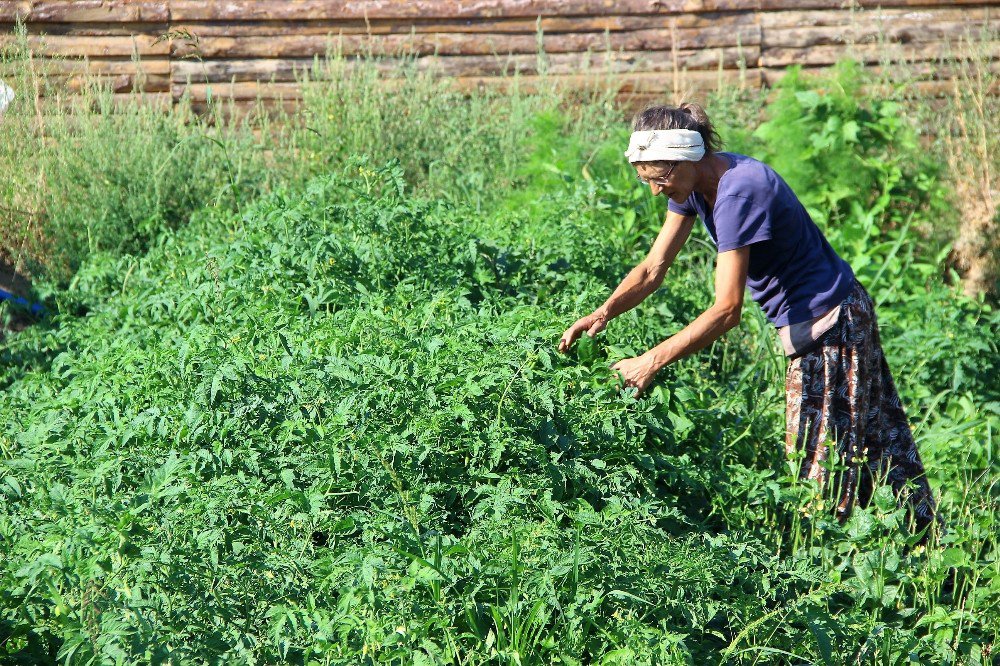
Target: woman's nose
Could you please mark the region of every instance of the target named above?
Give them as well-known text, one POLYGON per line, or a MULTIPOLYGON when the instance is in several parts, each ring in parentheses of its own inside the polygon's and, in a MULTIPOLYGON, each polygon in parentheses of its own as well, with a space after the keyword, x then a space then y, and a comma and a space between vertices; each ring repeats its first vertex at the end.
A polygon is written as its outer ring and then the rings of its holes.
POLYGON ((654 182, 650 182, 651 191, 653 196, 657 196, 664 190, 663 186, 658 184, 654 182))

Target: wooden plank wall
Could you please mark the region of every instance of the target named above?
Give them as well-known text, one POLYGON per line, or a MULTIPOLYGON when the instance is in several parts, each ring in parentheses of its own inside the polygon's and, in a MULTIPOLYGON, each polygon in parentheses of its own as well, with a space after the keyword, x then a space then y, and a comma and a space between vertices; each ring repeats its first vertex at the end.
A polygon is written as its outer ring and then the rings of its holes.
POLYGON ((886 57, 907 59, 926 75, 928 91, 947 92, 949 72, 936 62, 959 46, 959 40, 974 35, 996 71, 1000 56, 996 17, 1000 1, 861 0, 455 0, 0 0, 0 44, 12 42, 16 20, 25 23, 31 50, 39 57, 64 56, 52 65, 70 88, 80 86, 82 71, 98 72, 121 94, 137 88, 168 104, 187 94, 198 104, 212 94, 249 102, 259 95, 271 101, 300 99, 299 74, 332 49, 349 57, 372 53, 390 58, 409 53, 420 67, 450 75, 466 86, 487 85, 516 70, 529 87, 545 69, 548 76, 570 83, 585 83, 602 72, 613 71, 623 93, 652 98, 727 85, 770 85, 790 66, 825 67, 847 53, 877 67, 886 57))

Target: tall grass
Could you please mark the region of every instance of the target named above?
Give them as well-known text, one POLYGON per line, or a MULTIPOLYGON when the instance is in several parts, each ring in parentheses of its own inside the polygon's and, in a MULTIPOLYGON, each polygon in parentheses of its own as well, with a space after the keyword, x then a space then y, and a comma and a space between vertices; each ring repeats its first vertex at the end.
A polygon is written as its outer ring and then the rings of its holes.
POLYGON ((159 233, 182 226, 194 211, 207 206, 233 209, 239 196, 252 196, 266 185, 267 176, 256 140, 247 126, 227 126, 212 117, 195 117, 185 106, 164 110, 145 103, 140 93, 131 102, 119 103, 112 91, 95 80, 86 80, 80 93, 71 95, 49 81, 46 64, 37 60, 23 47, 13 46, 0 55, 5 78, 18 95, 4 116, 0 162, 6 177, 2 183, 4 208, 15 212, 4 232, 4 248, 31 274, 65 284, 88 256, 98 253, 142 253, 159 233))
MULTIPOLYGON (((90 252, 141 252, 160 230, 178 228, 202 205, 237 209, 241 199, 250 199, 280 183, 301 183, 342 163, 350 155, 369 155, 373 160, 398 159, 416 191, 474 202, 479 209, 496 201, 494 194, 557 174, 560 155, 541 156, 529 138, 553 133, 571 136, 578 146, 592 146, 586 160, 614 137, 620 140, 627 112, 616 102, 609 79, 583 96, 545 83, 528 93, 512 74, 509 86, 466 93, 408 58, 359 60, 330 53, 303 75, 304 100, 295 110, 231 114, 217 95, 204 114, 195 115, 186 101, 166 110, 141 103, 141 93, 125 104, 95 79, 85 80, 78 94, 68 94, 47 74, 46 62, 33 58, 24 45, 13 45, 0 54, 4 76, 19 93, 5 117, 0 162, 10 177, 3 182, 3 250, 28 272, 49 275, 64 283, 90 252)), ((870 82, 906 108, 906 115, 928 141, 940 140, 948 187, 956 195, 951 206, 941 206, 934 228, 924 227, 937 248, 954 241, 954 261, 966 276, 970 291, 995 289, 993 229, 995 213, 996 133, 988 131, 998 98, 988 92, 997 85, 985 49, 992 33, 961 40, 941 70, 955 73, 954 94, 943 101, 919 95, 925 65, 888 60, 870 82)), ((711 104, 734 150, 754 150, 752 129, 761 123, 764 95, 739 88, 722 88, 711 94, 711 104)))
MULTIPOLYGON (((953 206, 960 215, 954 246, 955 263, 963 273, 967 295, 983 292, 1000 293, 1000 206, 1000 138, 995 130, 995 120, 1000 114, 1000 76, 986 48, 989 32, 978 38, 963 39, 957 44, 955 62, 957 73, 953 80, 953 90, 948 103, 932 121, 938 128, 954 191, 953 206)), ((996 39, 996 30, 991 37, 996 39)))
POLYGON ((972 27, 945 43, 941 57, 929 62, 891 56, 893 50, 887 49, 872 81, 887 98, 905 105, 908 117, 918 130, 927 153, 939 162, 946 191, 939 196, 941 203, 934 220, 924 221, 921 231, 938 245, 950 245, 949 269, 958 269, 967 295, 990 294, 994 300, 1000 293, 997 235, 997 175, 1000 168, 1000 141, 992 127, 1000 109, 1000 75, 991 46, 1000 36, 1000 27, 988 22, 976 28, 972 27))

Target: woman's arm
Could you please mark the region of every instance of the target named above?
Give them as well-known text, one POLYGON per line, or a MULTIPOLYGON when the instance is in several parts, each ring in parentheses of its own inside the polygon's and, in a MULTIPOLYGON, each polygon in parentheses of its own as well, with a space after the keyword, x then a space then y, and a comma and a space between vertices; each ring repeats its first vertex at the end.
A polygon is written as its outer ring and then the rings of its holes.
POLYGON ((615 364, 613 368, 621 373, 627 386, 637 386, 639 394, 647 387, 659 369, 679 359, 702 349, 739 323, 747 276, 750 247, 745 247, 720 253, 717 258, 716 278, 715 283, 716 297, 713 305, 682 330, 639 357, 626 359, 615 364))
POLYGON ((668 210, 665 222, 646 258, 630 272, 605 303, 592 313, 578 320, 563 334, 558 346, 559 352, 565 352, 581 334, 585 331, 592 337, 604 329, 611 319, 639 304, 661 285, 668 269, 691 232, 695 220, 695 216, 684 216, 668 210))
POLYGON ((716 297, 713 305, 682 330, 650 351, 658 366, 662 367, 679 359, 699 351, 739 324, 746 285, 750 248, 748 246, 718 254, 715 285, 716 297))

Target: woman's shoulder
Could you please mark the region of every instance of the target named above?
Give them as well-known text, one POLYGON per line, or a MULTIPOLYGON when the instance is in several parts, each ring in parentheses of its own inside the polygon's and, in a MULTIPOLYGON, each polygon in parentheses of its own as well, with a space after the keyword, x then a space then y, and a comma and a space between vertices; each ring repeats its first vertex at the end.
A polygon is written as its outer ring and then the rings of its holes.
POLYGON ((778 194, 781 188, 781 179, 773 169, 765 163, 751 156, 729 152, 720 152, 719 155, 729 160, 731 166, 722 176, 719 184, 718 197, 731 196, 747 198, 758 200, 763 197, 771 198, 778 194))
POLYGON ((730 168, 726 173, 727 176, 731 173, 743 177, 765 176, 774 173, 773 169, 764 162, 748 155, 731 152, 719 152, 717 154, 730 161, 730 168))

